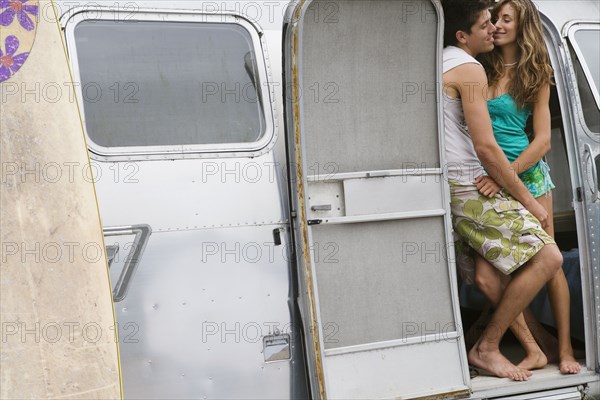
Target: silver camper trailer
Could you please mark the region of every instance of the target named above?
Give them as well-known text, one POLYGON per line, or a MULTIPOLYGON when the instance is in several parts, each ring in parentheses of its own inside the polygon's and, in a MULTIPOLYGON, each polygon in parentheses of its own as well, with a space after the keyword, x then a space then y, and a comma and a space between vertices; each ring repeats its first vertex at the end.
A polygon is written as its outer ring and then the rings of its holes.
MULTIPOLYGON (((466 356, 464 315, 475 301, 456 275, 445 166, 441 92, 442 10, 438 0, 166 1, 98 1, 91 3, 56 0, 81 108, 105 237, 118 327, 124 397, 128 399, 359 398, 581 399, 599 391, 600 369, 600 203, 598 175, 600 155, 600 5, 595 1, 537 1, 555 73, 552 100, 552 151, 547 155, 557 187, 553 195, 557 241, 570 263, 568 274, 572 295, 574 334, 581 350, 582 372, 563 376, 552 363, 521 384, 487 376, 471 377, 466 356)), ((509 342, 502 349, 509 354, 515 345, 509 342)))

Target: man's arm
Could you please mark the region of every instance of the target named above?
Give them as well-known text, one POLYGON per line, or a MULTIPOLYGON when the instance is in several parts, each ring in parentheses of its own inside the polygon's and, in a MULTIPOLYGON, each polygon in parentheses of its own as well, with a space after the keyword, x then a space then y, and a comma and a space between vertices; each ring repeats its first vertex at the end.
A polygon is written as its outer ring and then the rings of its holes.
POLYGON ((544 228, 547 223, 548 215, 544 208, 536 201, 521 181, 502 150, 497 143, 494 137, 486 101, 487 78, 482 68, 476 64, 464 64, 454 69, 452 82, 456 82, 456 89, 460 96, 464 112, 465 119, 478 157, 490 176, 518 200, 533 214, 537 217, 544 228))

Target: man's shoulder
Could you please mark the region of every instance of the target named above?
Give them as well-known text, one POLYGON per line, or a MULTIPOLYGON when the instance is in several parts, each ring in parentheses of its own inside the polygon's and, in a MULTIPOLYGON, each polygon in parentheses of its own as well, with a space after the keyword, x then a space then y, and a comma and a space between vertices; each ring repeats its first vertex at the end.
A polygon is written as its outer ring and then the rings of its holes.
POLYGON ((444 73, 442 81, 443 81, 444 93, 450 97, 456 99, 465 97, 473 99, 474 91, 477 91, 477 98, 485 99, 485 96, 479 96, 486 92, 488 82, 485 72, 478 64, 470 63, 466 63, 458 66, 444 73), (478 88, 484 88, 484 90, 475 90, 478 88))
POLYGON ((465 63, 455 66, 455 67, 444 72, 443 77, 445 82, 452 82, 456 84, 469 86, 472 83, 478 83, 487 84, 487 78, 485 72, 479 64, 471 63, 465 63))
POLYGON ((463 78, 462 81, 468 81, 473 79, 471 78, 478 78, 487 79, 485 74, 485 70, 479 64, 473 63, 464 63, 457 66, 445 72, 444 71, 444 75, 450 74, 454 74, 459 76, 463 78))
POLYGON ((454 46, 448 46, 443 49, 443 72, 446 73, 450 71, 465 65, 475 65, 483 71, 482 65, 473 57, 461 48, 454 46))
POLYGON ((468 55, 464 50, 456 46, 450 45, 449 46, 445 46, 443 49, 443 55, 444 59, 460 54, 463 54, 468 55))

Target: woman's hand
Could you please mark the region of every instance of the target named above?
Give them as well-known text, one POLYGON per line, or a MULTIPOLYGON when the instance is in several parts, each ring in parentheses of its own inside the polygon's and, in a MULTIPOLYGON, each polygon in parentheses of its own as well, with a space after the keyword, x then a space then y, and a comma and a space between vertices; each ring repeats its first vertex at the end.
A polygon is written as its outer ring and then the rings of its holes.
POLYGON ((481 194, 489 198, 493 197, 502 189, 491 177, 487 176, 479 176, 475 181, 477 188, 481 194))

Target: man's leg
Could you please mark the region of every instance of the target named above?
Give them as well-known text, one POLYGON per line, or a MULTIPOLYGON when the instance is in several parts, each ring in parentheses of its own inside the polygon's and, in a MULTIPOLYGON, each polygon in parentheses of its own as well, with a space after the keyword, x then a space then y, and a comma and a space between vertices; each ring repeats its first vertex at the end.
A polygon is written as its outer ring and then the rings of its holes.
POLYGON ((495 311, 490 322, 484 331, 481 338, 469 352, 468 357, 470 363, 477 367, 487 370, 500 377, 506 377, 515 380, 527 380, 531 373, 518 368, 504 357, 499 350, 499 344, 502 337, 510 325, 532 300, 546 282, 554 276, 562 264, 562 256, 556 245, 546 245, 525 265, 520 268, 521 271, 517 273, 509 283, 495 311))
MULTIPOLYGON (((492 303, 495 308, 500 301, 505 287, 510 279, 509 277, 503 275, 481 256, 477 254, 475 262, 475 282, 480 289, 492 303)), ((543 368, 547 364, 548 360, 546 356, 537 343, 528 327, 523 315, 521 312, 509 327, 526 352, 526 357, 516 366, 528 370, 543 368)))

